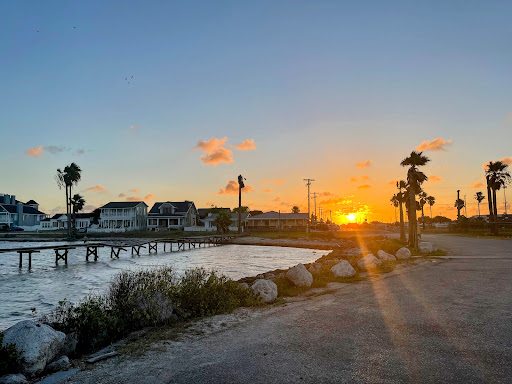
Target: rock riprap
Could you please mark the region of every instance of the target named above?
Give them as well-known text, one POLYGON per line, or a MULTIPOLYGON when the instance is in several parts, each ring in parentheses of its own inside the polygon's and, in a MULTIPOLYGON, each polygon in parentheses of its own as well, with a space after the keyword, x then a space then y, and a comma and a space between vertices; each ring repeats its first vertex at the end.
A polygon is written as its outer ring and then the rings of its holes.
POLYGON ((260 279, 255 281, 251 288, 256 295, 260 297, 263 301, 267 303, 272 302, 276 300, 278 294, 278 290, 277 286, 274 282, 269 280, 260 279))
POLYGON ((357 271, 353 268, 349 262, 345 260, 341 260, 338 264, 335 265, 330 269, 334 276, 337 277, 351 277, 355 275, 357 271))
POLYGON ((382 263, 382 261, 377 258, 372 254, 368 254, 368 255, 360 259, 357 264, 359 268, 359 269, 369 271, 367 270, 372 270, 378 268, 382 263))
POLYGON ((36 376, 42 372, 48 364, 54 360, 58 356, 64 345, 66 337, 64 333, 56 331, 49 326, 41 323, 37 323, 29 320, 25 320, 16 324, 4 331, 4 336, 3 345, 8 344, 15 344, 18 350, 23 350, 22 354, 23 362, 21 368, 22 373, 29 377, 36 376))
POLYGON ((397 259, 407 259, 411 258, 411 252, 408 248, 404 247, 402 247, 397 251, 396 255, 395 255, 397 259))
POLYGON ((419 245, 419 249, 421 253, 429 253, 433 252, 433 246, 431 242, 421 242, 419 245))
POLYGON ((51 363, 45 368, 45 372, 50 373, 69 369, 71 365, 68 357, 66 356, 62 356, 57 360, 51 363))
POLYGON ((385 262, 396 261, 396 257, 382 250, 379 250, 377 254, 377 257, 381 260, 385 262))
POLYGON ((21 374, 11 374, 0 377, 0 384, 27 384, 28 382, 25 376, 21 374))
POLYGON ((313 277, 311 273, 307 270, 303 264, 299 264, 287 271, 285 276, 288 280, 296 286, 301 287, 310 287, 313 283, 313 277))

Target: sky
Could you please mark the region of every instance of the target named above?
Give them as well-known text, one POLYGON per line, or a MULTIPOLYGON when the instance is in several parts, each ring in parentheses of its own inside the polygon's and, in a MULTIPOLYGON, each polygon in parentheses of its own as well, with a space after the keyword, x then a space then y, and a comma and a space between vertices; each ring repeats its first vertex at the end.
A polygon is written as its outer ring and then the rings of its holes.
MULTIPOLYGON (((3 2, 0 29, 0 154, 0 193, 14 194, 20 201, 35 199, 46 213, 63 212, 66 198, 54 180, 55 170, 75 161, 83 170, 82 180, 74 190, 85 197, 87 211, 111 201, 144 200, 150 207, 157 201, 193 200, 198 208, 212 205, 234 207, 239 204, 235 182, 240 173, 247 179, 243 203, 253 209, 290 211, 294 204, 307 211, 307 190, 303 178, 314 178, 310 191, 318 193, 317 206, 332 212, 336 222, 343 223, 350 212, 371 220, 394 221, 394 209, 389 200, 396 191, 394 182, 407 176, 400 163, 413 150, 422 148, 431 161, 423 170, 431 178, 424 185, 425 192, 436 197, 433 214, 455 218, 456 191, 467 197, 468 216, 478 213, 474 194, 483 189, 483 163, 500 158, 512 165, 512 22, 512 3, 507 1, 291 1, 171 1, 46 1, 3 2)), ((504 204, 502 192, 498 196, 501 212, 504 204)))

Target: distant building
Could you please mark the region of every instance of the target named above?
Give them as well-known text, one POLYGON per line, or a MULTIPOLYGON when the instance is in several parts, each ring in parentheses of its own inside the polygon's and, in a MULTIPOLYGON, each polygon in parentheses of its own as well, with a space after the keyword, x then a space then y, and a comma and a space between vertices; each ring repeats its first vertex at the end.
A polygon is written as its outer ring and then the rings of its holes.
POLYGON ((231 209, 229 208, 221 208, 215 207, 213 208, 200 208, 197 210, 199 219, 201 220, 205 219, 212 210, 215 210, 217 213, 222 211, 223 212, 231 213, 231 209))
POLYGON ((99 229, 108 232, 117 232, 135 230, 142 230, 147 229, 148 206, 145 202, 139 201, 133 202, 111 202, 99 208, 100 210, 100 220, 99 229))
POLYGON ((302 229, 307 227, 308 215, 307 213, 281 213, 274 211, 270 211, 259 215, 248 218, 248 229, 270 229, 268 230, 277 229, 302 229))
MULTIPOLYGON (((209 231, 217 231, 217 227, 213 223, 219 214, 217 213, 209 213, 207 217, 203 219, 204 225, 204 230, 209 231)), ((234 213, 230 213, 231 217, 231 224, 229 227, 229 231, 238 231, 238 213, 236 212, 234 213)), ((248 218, 250 217, 250 213, 242 213, 241 215, 242 227, 242 231, 245 231, 248 225, 248 218)))
MULTIPOLYGON (((67 229, 67 215, 63 213, 59 214, 54 214, 51 218, 47 218, 41 221, 41 230, 56 230, 67 229)), ((92 213, 75 213, 76 221, 76 229, 80 230, 86 229, 92 226, 94 214, 92 213)), ((71 219, 75 216, 71 215, 71 219)))
POLYGON ((0 194, 0 224, 7 224, 9 227, 14 226, 20 227, 26 230, 35 230, 39 228, 41 221, 45 219, 47 215, 39 210, 39 204, 33 200, 26 203, 23 203, 17 200, 14 195, 0 194))
POLYGON ((190 201, 174 202, 166 201, 168 202, 159 202, 155 203, 149 212, 147 220, 147 225, 148 229, 160 230, 163 229, 183 229, 186 227, 196 227, 198 220, 198 213, 194 203, 190 201))

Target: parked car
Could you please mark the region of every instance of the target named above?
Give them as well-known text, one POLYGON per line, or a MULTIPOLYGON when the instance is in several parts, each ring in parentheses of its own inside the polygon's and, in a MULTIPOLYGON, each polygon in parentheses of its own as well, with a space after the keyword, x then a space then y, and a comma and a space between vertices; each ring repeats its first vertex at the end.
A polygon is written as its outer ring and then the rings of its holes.
POLYGON ((19 227, 13 226, 11 226, 9 230, 10 231, 24 231, 24 229, 19 227))
POLYGON ((9 231, 9 225, 7 224, 0 224, 0 232, 5 232, 9 231))

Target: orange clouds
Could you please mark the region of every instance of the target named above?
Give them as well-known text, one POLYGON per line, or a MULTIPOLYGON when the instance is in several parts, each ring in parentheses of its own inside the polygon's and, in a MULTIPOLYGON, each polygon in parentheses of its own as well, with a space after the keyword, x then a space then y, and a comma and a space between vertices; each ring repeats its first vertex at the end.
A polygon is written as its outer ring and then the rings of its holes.
POLYGON ((356 163, 356 167, 361 168, 367 168, 371 166, 371 160, 368 159, 368 160, 361 162, 356 163))
POLYGON ((269 182, 268 180, 262 180, 261 183, 266 184, 270 183, 269 182))
POLYGON ((138 189, 131 189, 129 191, 134 193, 138 193, 141 191, 138 189))
MULTIPOLYGON (((512 165, 512 156, 508 157, 505 157, 498 160, 500 161, 507 165, 512 165)), ((482 165, 483 170, 484 169, 486 169, 489 162, 487 162, 482 165)))
POLYGON ((368 184, 364 184, 366 185, 361 185, 356 188, 362 190, 363 190, 371 188, 372 186, 368 184))
MULTIPOLYGON (((238 194, 238 191, 239 187, 237 182, 229 179, 228 183, 224 189, 223 188, 219 188, 219 192, 216 194, 223 195, 234 195, 238 194)), ((255 189, 251 186, 247 185, 242 189, 242 193, 247 193, 255 189)))
POLYGON ((144 198, 144 200, 151 200, 155 199, 155 195, 153 194, 147 194, 144 198))
POLYGON ((127 196, 126 201, 141 201, 143 200, 139 197, 133 196, 135 197, 128 197, 127 196))
POLYGON ((350 182, 357 182, 357 177, 351 177, 350 180, 350 182))
POLYGON ((271 193, 273 191, 269 189, 264 189, 263 192, 267 193, 271 193))
POLYGON ((286 181, 286 179, 279 179, 281 180, 276 180, 275 179, 274 184, 278 184, 285 183, 286 181))
POLYGON ((416 147, 416 150, 419 151, 429 150, 434 151, 446 151, 446 147, 452 144, 452 140, 445 140, 441 138, 436 138, 431 141, 426 140, 416 147))
POLYGON ((433 183, 437 183, 442 181, 442 177, 437 175, 431 175, 428 177, 428 181, 429 181, 433 183))
POLYGON ((241 143, 233 146, 237 149, 243 151, 248 150, 254 150, 256 149, 256 145, 254 139, 247 139, 241 143))
POLYGON ((90 187, 84 190, 87 191, 91 191, 106 192, 106 189, 101 185, 95 185, 97 186, 90 187))
POLYGON ((198 149, 202 150, 205 154, 201 157, 201 161, 207 165, 216 166, 222 163, 231 163, 234 161, 232 155, 232 150, 225 148, 227 137, 221 138, 223 139, 212 138, 208 141, 200 140, 197 145, 194 149, 198 149))
POLYGON ((35 157, 40 158, 42 157, 43 150, 43 146, 41 145, 36 147, 30 148, 26 151, 25 152, 25 156, 35 157))
POLYGON ((472 184, 471 183, 471 188, 476 189, 480 188, 484 188, 485 186, 485 184, 479 181, 476 182, 472 184))

